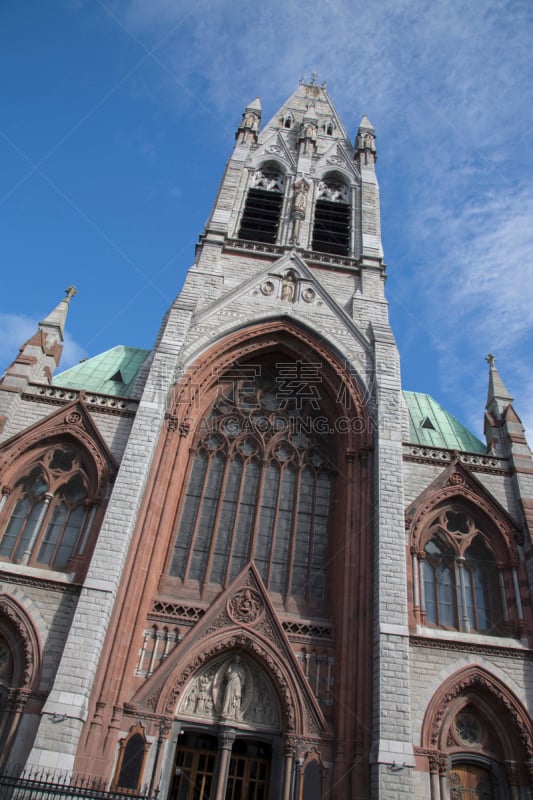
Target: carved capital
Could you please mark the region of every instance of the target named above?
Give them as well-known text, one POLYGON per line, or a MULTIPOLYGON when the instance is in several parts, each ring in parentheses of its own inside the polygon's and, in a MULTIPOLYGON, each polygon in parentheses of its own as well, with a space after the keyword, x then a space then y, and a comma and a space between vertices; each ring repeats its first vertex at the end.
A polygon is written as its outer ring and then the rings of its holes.
POLYGON ((221 749, 226 750, 231 750, 236 737, 236 731, 233 729, 228 729, 224 728, 219 730, 218 737, 218 742, 221 749))
POLYGON ((168 431, 172 433, 178 430, 178 419, 175 415, 167 414, 165 418, 166 427, 168 431))

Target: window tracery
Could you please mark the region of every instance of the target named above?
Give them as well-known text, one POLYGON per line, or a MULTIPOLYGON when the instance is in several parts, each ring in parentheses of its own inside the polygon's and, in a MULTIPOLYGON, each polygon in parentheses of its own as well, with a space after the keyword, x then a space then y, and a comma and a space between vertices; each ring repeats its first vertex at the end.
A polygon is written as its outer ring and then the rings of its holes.
POLYGON ((262 189, 266 191, 271 191, 284 192, 285 177, 283 173, 273 167, 268 168, 259 169, 255 172, 252 185, 256 188, 262 189))
POLYGON ((322 603, 325 595, 325 567, 327 559, 327 535, 332 473, 325 438, 314 430, 313 420, 317 417, 316 400, 297 397, 293 403, 281 393, 272 374, 253 380, 241 380, 230 386, 224 385, 208 417, 202 421, 200 436, 192 459, 187 490, 184 498, 169 575, 188 580, 225 585, 236 577, 252 558, 268 589, 284 597, 302 597, 314 605, 322 603))
POLYGON ((344 182, 334 177, 325 180, 321 180, 318 185, 313 232, 313 250, 340 255, 349 255, 350 245, 351 216, 350 195, 350 189, 344 182))
POLYGON ((426 622, 431 625, 503 636, 508 632, 504 569, 498 562, 486 531, 474 514, 459 506, 440 510, 430 526, 424 547, 421 562, 421 576, 422 604, 426 622))
POLYGON ((67 570, 73 557, 81 554, 89 532, 90 521, 89 482, 79 453, 68 445, 58 445, 42 452, 32 463, 28 472, 16 484, 3 510, 1 526, 0 557, 18 563, 49 567, 59 571, 67 570))
POLYGON ((239 238, 243 239, 263 242, 272 244, 276 242, 280 220, 285 182, 285 175, 277 166, 267 164, 255 172, 248 192, 239 230, 239 238))

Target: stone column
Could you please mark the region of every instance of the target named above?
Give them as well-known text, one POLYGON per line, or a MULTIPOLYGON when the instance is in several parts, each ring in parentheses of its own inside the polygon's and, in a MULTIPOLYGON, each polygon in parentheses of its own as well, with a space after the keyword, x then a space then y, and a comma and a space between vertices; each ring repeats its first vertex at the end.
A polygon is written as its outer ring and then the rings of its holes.
POLYGON ((440 795, 441 800, 444 800, 449 797, 448 780, 448 772, 449 764, 447 756, 444 754, 441 755, 439 766, 439 773, 440 795))
POLYGON ((226 793, 228 774, 232 748, 236 735, 234 729, 224 729, 219 732, 218 738, 219 748, 217 762, 215 791, 214 800, 224 800, 226 793))
POLYGON ((518 778, 517 763, 514 761, 506 761, 504 764, 507 781, 510 789, 512 800, 520 800, 520 791, 518 787, 518 778))
POLYGON ((442 757, 440 753, 436 752, 429 756, 430 778, 430 782, 431 800, 442 800, 441 795, 439 777, 439 773, 442 762, 442 757))
POLYGON ((48 510, 48 508, 54 495, 50 493, 45 493, 43 497, 43 506, 40 512, 29 541, 25 549, 20 563, 23 565, 27 565, 32 554, 32 551, 42 526, 44 518, 48 510))
POLYGON ((470 632, 470 621, 468 615, 465 580, 464 579, 464 571, 465 557, 458 557, 456 561, 458 580, 459 595, 460 599, 459 608, 461 629, 466 632, 470 632))
POLYGON ((292 778, 295 755, 295 748, 289 744, 285 747, 284 760, 284 766, 283 789, 282 800, 291 800, 291 796, 292 778))

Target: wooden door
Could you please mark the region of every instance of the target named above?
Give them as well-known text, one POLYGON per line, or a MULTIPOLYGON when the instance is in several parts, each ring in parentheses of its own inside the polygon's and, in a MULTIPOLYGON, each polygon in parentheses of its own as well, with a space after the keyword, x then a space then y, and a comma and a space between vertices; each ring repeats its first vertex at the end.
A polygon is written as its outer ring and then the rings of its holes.
POLYGON ((450 800, 495 800, 493 791, 490 770, 473 764, 458 764, 451 769, 450 774, 450 800))

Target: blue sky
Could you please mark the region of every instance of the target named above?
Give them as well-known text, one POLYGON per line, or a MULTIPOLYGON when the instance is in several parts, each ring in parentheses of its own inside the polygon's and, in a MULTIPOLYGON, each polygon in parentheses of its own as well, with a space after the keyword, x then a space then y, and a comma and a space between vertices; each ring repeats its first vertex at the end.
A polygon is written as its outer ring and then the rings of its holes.
POLYGON ((0 253, 3 275, 0 308, 0 371, 13 359, 19 346, 73 283, 79 291, 71 304, 63 368, 118 344, 149 348, 193 258, 194 245, 208 215, 245 105, 260 94, 266 121, 292 92, 301 76, 318 73, 353 139, 363 112, 376 127, 384 245, 388 272, 387 292, 393 328, 400 347, 404 388, 430 393, 480 436, 487 383, 486 354, 492 351, 524 424, 533 430, 533 272, 532 87, 533 7, 528 0, 431 0, 333 0, 317 3, 294 0, 239 3, 232 0, 62 0, 17 2, 6 0, 0 8, 0 67, 3 78, 0 129, 0 253))

